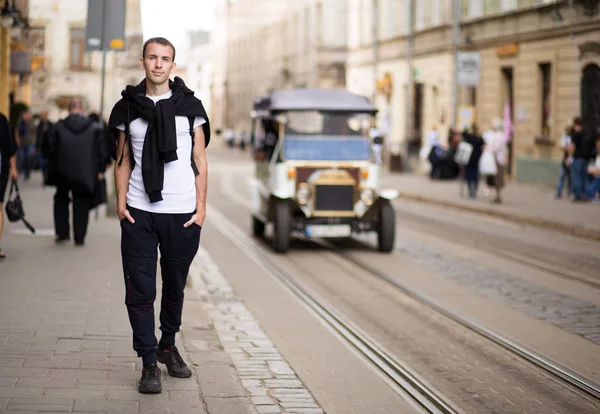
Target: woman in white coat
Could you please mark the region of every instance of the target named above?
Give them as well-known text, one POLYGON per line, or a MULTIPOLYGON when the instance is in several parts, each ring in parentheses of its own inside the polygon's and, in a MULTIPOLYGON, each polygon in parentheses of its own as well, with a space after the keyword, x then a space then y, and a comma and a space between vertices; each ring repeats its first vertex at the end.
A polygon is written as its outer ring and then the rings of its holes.
POLYGON ((490 134, 490 139, 486 146, 486 150, 490 151, 494 156, 497 169, 494 181, 494 187, 496 191, 496 196, 492 202, 498 203, 502 203, 501 195, 501 191, 505 184, 505 168, 508 158, 508 149, 507 140, 503 130, 503 123, 501 119, 497 118, 492 121, 493 130, 493 134, 490 134))

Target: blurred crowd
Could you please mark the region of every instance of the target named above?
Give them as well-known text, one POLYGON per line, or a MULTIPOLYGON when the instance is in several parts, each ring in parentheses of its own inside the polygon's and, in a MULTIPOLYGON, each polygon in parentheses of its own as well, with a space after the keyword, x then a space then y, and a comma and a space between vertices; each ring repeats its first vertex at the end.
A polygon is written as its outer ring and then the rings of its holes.
MULTIPOLYGON (((484 132, 480 133, 477 125, 473 125, 460 132, 453 129, 449 130, 447 146, 442 144, 436 126, 432 127, 428 133, 420 155, 422 160, 427 160, 430 166, 429 175, 431 180, 460 179, 466 186, 467 196, 473 199, 477 197, 480 180, 485 182, 484 195, 493 194, 492 203, 502 203, 501 192, 505 185, 506 170, 509 159, 509 147, 510 137, 505 132, 504 122, 498 118, 493 120, 484 132)), ((565 188, 572 202, 600 201, 600 136, 591 131, 586 131, 580 118, 576 117, 571 125, 567 127, 560 143, 560 147, 563 154, 555 197, 562 198, 565 188)))

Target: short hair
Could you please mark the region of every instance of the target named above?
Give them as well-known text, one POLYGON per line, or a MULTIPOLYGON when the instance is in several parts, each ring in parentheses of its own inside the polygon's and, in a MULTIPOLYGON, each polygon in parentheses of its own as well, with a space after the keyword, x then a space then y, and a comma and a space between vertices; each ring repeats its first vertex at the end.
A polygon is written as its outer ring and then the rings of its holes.
POLYGON ((573 124, 578 126, 582 126, 582 121, 580 117, 575 117, 573 121, 573 124))
POLYGON ((153 43, 165 46, 169 46, 173 51, 173 62, 175 59, 175 48, 173 44, 168 40, 166 38, 160 37, 154 37, 149 39, 143 44, 142 58, 146 58, 145 57, 146 50, 148 45, 153 43))
POLYGON ((71 111, 75 110, 79 110, 83 109, 83 105, 82 104, 81 99, 77 98, 71 98, 68 105, 68 110, 71 111))

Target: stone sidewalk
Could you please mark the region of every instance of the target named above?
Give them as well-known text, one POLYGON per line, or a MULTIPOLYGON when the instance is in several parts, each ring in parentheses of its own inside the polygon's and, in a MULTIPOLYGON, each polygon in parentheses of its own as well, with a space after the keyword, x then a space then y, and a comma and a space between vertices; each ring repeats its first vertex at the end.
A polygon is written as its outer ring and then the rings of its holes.
MULTIPOLYGON (((158 395, 142 395, 137 392, 137 382, 141 373, 141 364, 131 348, 131 333, 124 302, 124 292, 119 251, 120 236, 118 220, 111 218, 91 219, 86 247, 78 248, 71 243, 55 245, 52 227, 52 187, 42 190, 38 177, 34 176, 31 182, 21 185, 27 218, 37 229, 36 235, 30 235, 21 223, 11 223, 6 226, 2 247, 9 257, 0 264, 0 412, 78 412, 205 413, 252 413, 256 411, 239 378, 230 357, 223 349, 212 323, 197 294, 187 289, 182 333, 178 337, 178 344, 184 357, 196 371, 191 379, 177 379, 167 376, 163 365, 163 393, 158 395)), ((158 297, 156 315, 160 305, 158 297)))
POLYGON ((527 185, 508 182, 502 194, 503 198, 503 203, 499 205, 491 204, 492 196, 487 197, 483 195, 484 186, 480 184, 478 199, 472 200, 460 195, 459 184, 458 180, 446 181, 431 181, 425 175, 391 173, 383 172, 382 177, 382 186, 397 189, 400 193, 401 198, 425 202, 442 206, 489 215, 518 223, 536 226, 595 240, 600 240, 600 204, 594 203, 573 203, 566 198, 555 200, 553 196, 556 189, 550 187, 527 185))

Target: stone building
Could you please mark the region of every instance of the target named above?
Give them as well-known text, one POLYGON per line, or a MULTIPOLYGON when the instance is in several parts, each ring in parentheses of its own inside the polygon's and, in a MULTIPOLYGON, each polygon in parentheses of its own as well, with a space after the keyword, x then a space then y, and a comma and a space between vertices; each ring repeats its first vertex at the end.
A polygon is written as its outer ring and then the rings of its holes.
MULTIPOLYGON (((458 105, 474 106, 474 121, 484 130, 493 118, 503 118, 505 113, 511 121, 512 134, 509 175, 520 182, 551 183, 555 181, 562 155, 558 143, 564 129, 577 114, 583 116, 589 130, 595 130, 600 124, 600 28, 599 1, 561 0, 461 0, 460 38, 457 43, 458 50, 478 52, 481 60, 478 86, 458 88, 458 105)), ((410 0, 349 0, 347 86, 351 90, 374 98, 380 110, 379 121, 388 132, 387 148, 392 155, 415 157, 423 137, 433 125, 437 126, 443 141, 452 123, 454 112, 453 92, 454 82, 453 0, 413 0, 413 20, 409 12, 410 0), (388 78, 388 89, 377 91, 375 86, 388 78), (412 58, 408 63, 410 39, 413 39, 412 58)))
MULTIPOLYGON (((64 115, 70 97, 81 97, 87 110, 99 112, 101 103, 101 82, 102 52, 85 52, 85 31, 87 16, 87 1, 53 0, 30 0, 30 10, 29 19, 30 25, 29 36, 35 43, 35 51, 42 55, 37 57, 38 65, 32 73, 31 86, 31 106, 34 113, 44 109, 50 111, 50 118, 55 120, 64 115)), ((144 77, 138 63, 141 52, 142 36, 140 0, 127 0, 125 52, 107 52, 106 79, 103 114, 107 117, 113 104, 120 98, 120 93, 126 83, 137 83, 144 77)))
POLYGON ((211 95, 211 84, 213 68, 213 60, 211 54, 211 33, 206 31, 189 32, 190 44, 190 48, 187 52, 186 67, 187 67, 186 82, 187 86, 195 92, 195 96, 201 100, 210 120, 212 120, 211 95))
POLYGON ((404 161, 410 148, 409 143, 416 140, 418 153, 419 140, 431 126, 436 125, 443 141, 446 137, 451 120, 453 65, 451 22, 452 2, 448 0, 413 0, 413 19, 410 18, 410 0, 349 0, 347 87, 352 91, 372 98, 379 109, 378 124, 387 135, 386 148, 388 154, 404 161), (414 30, 414 44, 411 65, 407 61, 409 53, 411 26, 414 30), (376 85, 384 79, 389 83, 386 90, 377 90, 376 85), (413 92, 408 96, 410 81, 409 71, 413 74, 413 92))
POLYGON ((481 52, 481 78, 479 86, 472 93, 478 115, 477 119, 480 125, 495 117, 503 117, 505 109, 510 109, 509 116, 513 125, 513 137, 509 173, 519 182, 555 184, 562 153, 559 147, 561 135, 575 116, 582 115, 589 131, 600 128, 600 8, 600 2, 515 0, 499 2, 491 5, 480 0, 471 0, 466 4, 462 29, 462 48, 481 52), (595 7, 586 8, 584 3, 595 7))
POLYGON ((214 127, 220 129, 231 127, 239 131, 248 130, 250 122, 249 116, 254 98, 273 89, 297 87, 345 87, 347 0, 296 0, 292 1, 274 0, 219 0, 217 7, 217 20, 213 44, 215 48, 215 64, 213 82, 213 99, 214 127))

